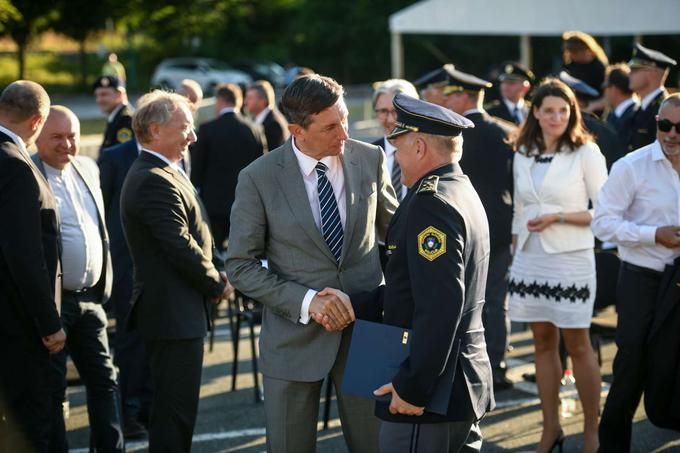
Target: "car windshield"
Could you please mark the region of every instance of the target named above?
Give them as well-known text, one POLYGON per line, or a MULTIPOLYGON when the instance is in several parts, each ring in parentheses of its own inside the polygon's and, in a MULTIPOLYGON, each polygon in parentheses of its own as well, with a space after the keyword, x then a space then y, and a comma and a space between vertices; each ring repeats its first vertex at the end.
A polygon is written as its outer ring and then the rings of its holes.
POLYGON ((228 65, 228 64, 218 60, 208 60, 207 62, 210 67, 217 70, 232 70, 233 68, 232 66, 228 65))

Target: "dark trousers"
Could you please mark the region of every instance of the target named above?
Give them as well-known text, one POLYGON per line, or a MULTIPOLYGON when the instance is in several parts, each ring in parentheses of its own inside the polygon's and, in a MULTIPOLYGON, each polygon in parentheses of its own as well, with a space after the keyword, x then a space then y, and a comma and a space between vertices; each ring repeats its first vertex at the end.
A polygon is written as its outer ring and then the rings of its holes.
POLYGON ((0 369, 0 453, 29 452, 47 453, 51 426, 52 394, 50 385, 53 380, 52 358, 38 338, 32 339, 21 337, 0 335, 0 355, 2 362, 0 369))
POLYGON ((622 453, 630 451, 633 416, 639 404, 642 395, 645 379, 646 340, 653 321, 653 313, 659 285, 662 274, 650 270, 644 271, 631 269, 624 261, 621 266, 617 289, 617 304, 618 322, 616 332, 616 344, 618 349, 613 364, 613 379, 605 405, 599 428, 600 444, 600 452, 622 453))
POLYGON ((57 452, 68 451, 66 439, 63 412, 66 388, 66 367, 67 355, 70 355, 85 385, 87 397, 88 414, 93 443, 99 452, 123 452, 124 444, 120 418, 120 405, 116 373, 111 357, 106 330, 107 320, 103 307, 94 301, 95 297, 88 293, 74 294, 65 292, 62 297, 62 306, 61 319, 67 338, 66 348, 54 356, 55 382, 53 386, 53 422, 50 443, 50 451, 57 452))
POLYGON ((512 258, 509 247, 500 247, 491 251, 488 270, 483 318, 487 349, 494 377, 505 374, 504 356, 508 346, 508 336, 510 328, 510 320, 508 316, 508 269, 512 258))
POLYGON ((210 214, 210 220, 211 230, 215 243, 217 249, 221 252, 225 250, 225 246, 224 245, 229 236, 230 221, 229 218, 222 215, 210 214))
POLYGON ((198 407, 203 355, 203 337, 194 339, 149 341, 152 384, 154 388, 149 429, 149 453, 162 452, 186 452, 190 451, 198 407))
POLYGON ((424 424, 397 423, 382 421, 379 440, 380 444, 379 453, 473 453, 481 451, 483 438, 477 422, 456 422, 424 424))
POLYGON ((133 283, 131 262, 128 266, 115 265, 114 270, 116 277, 110 300, 112 304, 116 320, 116 332, 113 345, 114 353, 114 362, 119 370, 119 384, 124 418, 138 420, 144 423, 148 421, 152 392, 148 348, 137 330, 128 331, 125 327, 131 306, 130 302, 133 283))

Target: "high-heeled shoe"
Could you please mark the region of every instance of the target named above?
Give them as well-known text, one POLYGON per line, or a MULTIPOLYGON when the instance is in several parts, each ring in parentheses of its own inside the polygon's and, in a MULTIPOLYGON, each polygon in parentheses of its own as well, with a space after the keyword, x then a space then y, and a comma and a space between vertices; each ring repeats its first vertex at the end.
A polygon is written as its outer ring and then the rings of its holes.
POLYGON ((562 430, 560 430, 560 432, 548 451, 548 453, 552 453, 553 450, 557 447, 559 453, 563 453, 563 446, 565 438, 565 436, 562 430))

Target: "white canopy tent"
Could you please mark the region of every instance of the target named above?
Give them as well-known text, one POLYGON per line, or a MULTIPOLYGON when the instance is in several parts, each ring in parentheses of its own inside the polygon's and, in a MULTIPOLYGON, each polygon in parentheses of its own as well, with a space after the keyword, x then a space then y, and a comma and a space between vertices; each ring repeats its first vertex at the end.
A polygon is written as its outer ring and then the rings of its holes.
POLYGON ((520 60, 530 66, 531 59, 530 36, 560 36, 564 31, 577 30, 600 36, 666 34, 680 34, 680 0, 514 0, 510 2, 506 0, 423 0, 391 15, 389 23, 391 35, 392 77, 403 77, 403 57, 402 34, 493 35, 520 35, 520 60))

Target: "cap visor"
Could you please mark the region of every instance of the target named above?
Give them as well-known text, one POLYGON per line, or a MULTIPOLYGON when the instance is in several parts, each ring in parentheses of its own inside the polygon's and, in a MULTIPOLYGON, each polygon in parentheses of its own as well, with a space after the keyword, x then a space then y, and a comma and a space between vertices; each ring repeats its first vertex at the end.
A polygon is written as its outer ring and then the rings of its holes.
POLYGON ((412 132, 410 130, 405 128, 395 127, 395 129, 386 137, 389 141, 390 140, 397 137, 398 136, 408 132, 412 132))

